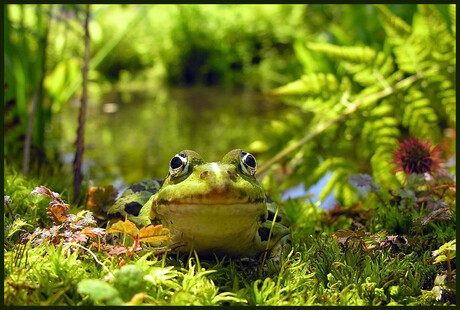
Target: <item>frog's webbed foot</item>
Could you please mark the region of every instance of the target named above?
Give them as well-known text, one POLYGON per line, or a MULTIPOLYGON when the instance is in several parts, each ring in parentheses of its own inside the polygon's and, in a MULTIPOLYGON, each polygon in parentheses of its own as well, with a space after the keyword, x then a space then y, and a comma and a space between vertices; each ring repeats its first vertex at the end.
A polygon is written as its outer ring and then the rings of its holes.
POLYGON ((289 228, 279 223, 274 223, 271 221, 267 221, 261 224, 263 229, 271 231, 270 235, 268 255, 265 257, 279 265, 282 257, 290 252, 292 248, 291 243, 290 232, 289 228))
POLYGON ((273 261, 276 265, 279 265, 281 260, 283 256, 287 256, 291 250, 292 248, 290 236, 290 234, 283 236, 272 248, 269 253, 268 258, 273 261))

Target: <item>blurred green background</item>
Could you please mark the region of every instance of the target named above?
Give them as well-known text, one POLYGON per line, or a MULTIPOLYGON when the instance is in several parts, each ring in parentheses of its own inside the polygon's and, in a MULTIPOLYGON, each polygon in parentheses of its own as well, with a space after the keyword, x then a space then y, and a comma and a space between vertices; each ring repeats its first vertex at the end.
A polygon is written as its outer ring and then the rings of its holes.
MULTIPOLYGON (((85 148, 83 168, 85 185, 123 185, 154 177, 165 177, 170 158, 182 149, 194 149, 207 160, 219 160, 229 149, 242 148, 255 153, 261 164, 305 133, 312 118, 308 113, 299 120, 301 113, 293 100, 267 95, 271 90, 289 83, 306 74, 319 72, 344 77, 347 72, 333 59, 306 47, 308 42, 327 43, 343 46, 367 46, 388 55, 392 53, 378 10, 374 5, 90 5, 90 45, 89 98, 85 134, 85 148)), ((61 186, 70 187, 82 82, 81 71, 84 53, 83 26, 85 5, 11 5, 4 5, 4 149, 6 166, 21 170, 27 126, 34 96, 38 101, 33 123, 30 173, 65 176, 61 186)), ((390 4, 385 8, 411 26, 418 6, 390 4)), ((437 5, 433 8, 439 13, 447 27, 454 25, 447 5, 437 5)), ((283 173, 299 170, 292 163, 305 154, 304 150, 290 156, 291 162, 282 165, 283 173)), ((369 172, 373 169, 367 161, 356 158, 359 171, 369 172)), ((456 126, 441 116, 437 123, 441 131, 456 126)), ((304 177, 297 177, 289 184, 302 182, 304 177)), ((326 139, 317 144, 336 143, 326 139)), ((360 86, 350 85, 355 91, 360 86)))

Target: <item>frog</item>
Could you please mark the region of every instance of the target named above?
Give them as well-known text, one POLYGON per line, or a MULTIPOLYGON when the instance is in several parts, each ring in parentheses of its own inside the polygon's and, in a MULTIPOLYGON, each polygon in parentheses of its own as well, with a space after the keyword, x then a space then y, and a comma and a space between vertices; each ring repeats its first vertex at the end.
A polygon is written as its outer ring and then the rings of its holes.
POLYGON ((267 252, 269 258, 279 261, 281 255, 291 248, 289 223, 283 213, 265 193, 261 183, 256 179, 257 163, 253 155, 240 149, 230 150, 220 161, 207 162, 194 150, 184 150, 173 156, 169 163, 168 175, 163 179, 147 180, 133 185, 122 194, 108 212, 109 216, 117 215, 128 219, 140 227, 160 224, 169 229, 170 233, 169 253, 190 253, 195 250, 201 256, 223 256, 256 258, 267 252))

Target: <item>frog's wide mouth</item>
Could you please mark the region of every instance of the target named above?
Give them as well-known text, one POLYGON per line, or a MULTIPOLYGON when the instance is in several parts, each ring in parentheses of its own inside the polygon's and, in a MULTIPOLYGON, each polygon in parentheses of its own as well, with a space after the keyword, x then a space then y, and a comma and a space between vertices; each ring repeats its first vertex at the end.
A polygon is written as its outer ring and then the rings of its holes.
POLYGON ((204 206, 215 206, 226 205, 230 206, 235 205, 248 205, 261 204, 265 203, 265 198, 247 199, 235 199, 233 196, 233 199, 206 199, 206 197, 189 197, 191 198, 171 199, 173 200, 164 199, 158 200, 155 205, 165 205, 172 206, 170 205, 204 206))

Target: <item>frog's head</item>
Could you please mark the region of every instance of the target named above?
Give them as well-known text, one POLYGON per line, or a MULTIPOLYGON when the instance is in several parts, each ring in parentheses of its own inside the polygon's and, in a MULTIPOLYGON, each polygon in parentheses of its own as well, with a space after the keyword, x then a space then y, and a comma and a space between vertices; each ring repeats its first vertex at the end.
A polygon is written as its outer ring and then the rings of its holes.
POLYGON ((239 149, 235 149, 227 153, 220 162, 205 162, 199 154, 190 150, 185 150, 179 153, 172 158, 169 165, 169 172, 162 186, 156 195, 154 205, 158 206, 179 205, 195 205, 199 206, 210 205, 228 205, 241 204, 256 205, 265 203, 265 195, 261 186, 255 177, 257 165, 255 158, 250 154, 239 149))
POLYGON ((259 229, 267 217, 266 199, 263 189, 255 177, 257 165, 254 156, 237 148, 231 151, 224 156, 220 162, 205 162, 200 155, 193 151, 188 150, 180 152, 171 159, 169 167, 169 173, 162 186, 152 198, 150 217, 159 219, 163 225, 170 229, 172 243, 178 252, 188 252, 192 247, 200 254, 210 254, 238 256, 253 256, 260 252, 264 245, 258 233, 259 229))

